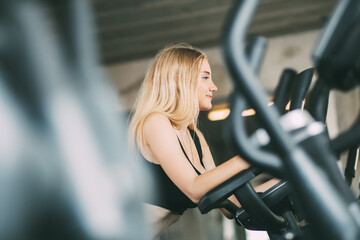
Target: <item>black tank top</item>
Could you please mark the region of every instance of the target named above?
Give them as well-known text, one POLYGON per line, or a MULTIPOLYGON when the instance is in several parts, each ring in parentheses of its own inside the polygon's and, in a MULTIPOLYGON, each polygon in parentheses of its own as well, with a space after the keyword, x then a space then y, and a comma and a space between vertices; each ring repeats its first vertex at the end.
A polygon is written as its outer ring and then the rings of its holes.
MULTIPOLYGON (((155 193, 151 196, 145 196, 145 202, 154 205, 167 209, 174 213, 182 215, 185 210, 189 208, 194 208, 198 206, 188 198, 171 180, 167 175, 159 164, 155 164, 148 161, 144 159, 145 165, 145 170, 150 172, 151 176, 154 180, 155 188, 155 193)), ((203 162, 202 157, 202 150, 200 142, 198 137, 195 131, 189 129, 191 135, 193 139, 198 152, 200 161, 203 167, 205 168, 203 162)), ((183 152, 190 163, 198 175, 202 174, 197 170, 188 157, 179 139, 178 140, 183 152)))

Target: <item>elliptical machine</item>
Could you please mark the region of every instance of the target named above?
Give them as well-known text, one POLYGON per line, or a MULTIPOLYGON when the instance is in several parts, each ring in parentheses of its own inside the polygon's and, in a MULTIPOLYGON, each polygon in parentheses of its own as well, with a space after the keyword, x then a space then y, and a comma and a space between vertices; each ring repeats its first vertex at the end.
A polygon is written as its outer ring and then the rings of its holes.
MULTIPOLYGON (((212 191, 199 202, 199 210, 209 209, 232 194, 236 196, 246 212, 254 222, 268 232, 280 232, 285 228, 284 235, 278 235, 273 239, 348 239, 354 240, 360 238, 360 208, 344 181, 336 165, 336 159, 329 145, 329 140, 324 128, 323 124, 314 121, 310 115, 301 111, 293 111, 281 118, 279 114, 275 109, 266 107, 267 97, 248 61, 245 51, 244 43, 247 28, 254 13, 258 1, 245 1, 237 2, 236 10, 231 15, 226 33, 224 45, 224 56, 229 71, 235 83, 235 96, 232 103, 232 112, 230 116, 230 143, 237 152, 256 167, 266 170, 274 175, 287 180, 292 190, 292 195, 308 224, 306 231, 287 231, 286 226, 293 224, 282 216, 277 215, 273 212, 269 208, 249 186, 248 182, 255 174, 250 169, 236 176, 212 191), (264 129, 251 137, 246 135, 241 114, 243 108, 248 105, 252 106, 256 111, 260 121, 264 129), (270 150, 261 148, 270 142, 277 147, 270 150), (243 195, 252 196, 251 203, 249 198, 243 195)), ((359 81, 356 76, 359 59, 353 54, 356 40, 360 39, 357 31, 350 31, 358 25, 359 14, 355 11, 360 10, 358 1, 341 1, 334 12, 315 51, 315 65, 319 72, 320 78, 327 79, 327 66, 332 66, 331 70, 338 81, 346 77, 342 74, 350 74, 350 80, 344 80, 344 85, 330 79, 331 86, 352 86, 359 81), (331 58, 345 61, 338 66, 332 65, 331 58), (344 60, 350 49, 353 51, 349 59, 344 60), (349 38, 347 45, 338 39, 349 38), (344 32, 343 24, 347 24, 344 32)))

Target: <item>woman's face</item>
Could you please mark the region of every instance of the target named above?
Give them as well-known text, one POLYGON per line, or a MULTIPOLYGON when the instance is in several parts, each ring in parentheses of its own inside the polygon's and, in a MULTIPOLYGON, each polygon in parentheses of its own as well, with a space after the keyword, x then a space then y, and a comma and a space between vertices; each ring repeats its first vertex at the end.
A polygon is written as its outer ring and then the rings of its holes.
POLYGON ((204 60, 202 64, 199 79, 198 90, 198 94, 199 110, 207 110, 211 109, 212 105, 211 100, 212 102, 213 92, 217 91, 217 86, 213 83, 211 75, 211 69, 209 64, 207 60, 204 60))

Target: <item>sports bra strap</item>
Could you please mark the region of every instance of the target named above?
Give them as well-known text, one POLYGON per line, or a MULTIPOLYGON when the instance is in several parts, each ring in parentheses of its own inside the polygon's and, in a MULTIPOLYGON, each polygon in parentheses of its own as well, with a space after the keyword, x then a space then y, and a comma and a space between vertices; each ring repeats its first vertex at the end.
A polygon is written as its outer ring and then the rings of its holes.
MULTIPOLYGON (((199 157, 201 165, 205 168, 202 157, 203 157, 202 150, 199 138, 195 131, 192 130, 188 128, 188 129, 190 132, 190 134, 195 144, 199 157)), ((179 138, 178 139, 179 143, 182 150, 185 156, 194 169, 197 173, 198 175, 202 175, 201 174, 196 168, 191 161, 186 153, 184 148, 179 138)))
POLYGON ((205 168, 204 164, 203 163, 203 154, 201 144, 198 136, 196 132, 197 131, 192 130, 188 128, 193 139, 198 152, 201 165, 205 168))

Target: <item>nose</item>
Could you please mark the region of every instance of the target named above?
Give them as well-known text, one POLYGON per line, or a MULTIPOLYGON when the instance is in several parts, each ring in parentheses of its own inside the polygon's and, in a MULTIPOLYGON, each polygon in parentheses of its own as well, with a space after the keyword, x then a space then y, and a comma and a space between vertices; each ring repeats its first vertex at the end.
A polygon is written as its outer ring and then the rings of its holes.
POLYGON ((217 91, 218 88, 217 87, 214 83, 213 81, 212 84, 210 87, 210 91, 213 92, 217 91))

